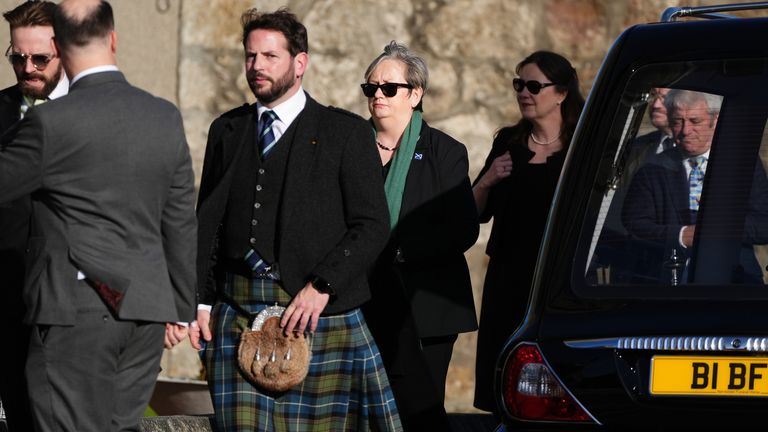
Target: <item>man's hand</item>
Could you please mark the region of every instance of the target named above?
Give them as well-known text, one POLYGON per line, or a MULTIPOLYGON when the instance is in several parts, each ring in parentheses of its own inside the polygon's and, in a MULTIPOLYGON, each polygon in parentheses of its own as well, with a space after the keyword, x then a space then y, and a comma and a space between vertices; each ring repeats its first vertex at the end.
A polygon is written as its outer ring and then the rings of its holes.
POLYGON ((281 320, 280 324, 286 334, 294 332, 299 333, 305 333, 308 322, 310 325, 309 329, 310 333, 315 333, 320 315, 328 303, 331 295, 321 293, 315 289, 310 282, 296 295, 286 309, 281 320))
POLYGON ((170 323, 166 323, 166 328, 164 345, 166 349, 170 349, 179 343, 185 338, 187 337, 188 331, 187 326, 179 324, 170 323))
POLYGON ((208 343, 212 338, 211 332, 209 327, 210 319, 210 311, 206 310, 197 310, 197 320, 190 324, 189 336, 191 344, 194 348, 198 350, 202 349, 202 345, 200 343, 200 337, 208 343))

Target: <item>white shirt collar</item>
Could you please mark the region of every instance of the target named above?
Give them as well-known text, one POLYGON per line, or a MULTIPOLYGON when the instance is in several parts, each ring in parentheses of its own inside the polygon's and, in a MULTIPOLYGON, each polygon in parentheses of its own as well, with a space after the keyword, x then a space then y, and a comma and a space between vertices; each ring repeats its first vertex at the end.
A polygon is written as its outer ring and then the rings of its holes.
POLYGON ((102 65, 83 70, 74 77, 72 79, 70 83, 70 87, 76 83, 77 81, 86 76, 97 73, 111 71, 120 71, 116 65, 102 65))
MULTIPOLYGON (((300 86, 298 91, 292 96, 275 107, 271 108, 277 116, 280 122, 284 123, 286 129, 295 120, 304 108, 306 104, 307 98, 302 86, 300 86)), ((257 111, 258 117, 257 121, 260 120, 262 113, 270 109, 259 103, 257 103, 257 111)))
POLYGON ((705 162, 708 161, 711 149, 710 149, 705 152, 699 155, 695 156, 686 157, 686 159, 691 159, 695 157, 703 157, 705 158, 705 162))
POLYGON ((65 73, 62 70, 62 75, 59 82, 52 92, 48 95, 48 99, 52 100, 64 96, 68 93, 70 83, 65 73))

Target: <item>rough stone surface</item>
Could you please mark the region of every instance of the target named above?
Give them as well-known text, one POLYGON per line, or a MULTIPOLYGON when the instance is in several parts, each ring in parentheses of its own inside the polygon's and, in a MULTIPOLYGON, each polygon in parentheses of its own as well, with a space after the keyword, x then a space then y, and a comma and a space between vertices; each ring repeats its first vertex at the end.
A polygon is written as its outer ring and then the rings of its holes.
POLYGON ((146 417, 141 419, 140 424, 140 432, 209 432, 213 430, 208 417, 199 416, 165 416, 163 417, 146 417))

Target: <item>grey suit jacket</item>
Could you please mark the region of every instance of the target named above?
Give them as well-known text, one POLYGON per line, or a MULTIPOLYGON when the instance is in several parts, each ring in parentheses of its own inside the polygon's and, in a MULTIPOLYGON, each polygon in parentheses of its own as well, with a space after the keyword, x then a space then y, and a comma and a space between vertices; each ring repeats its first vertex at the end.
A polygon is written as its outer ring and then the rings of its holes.
POLYGON ((65 325, 74 324, 77 307, 78 271, 82 271, 93 285, 107 287, 100 294, 120 319, 162 322, 194 319, 195 298, 196 219, 194 213, 194 178, 180 114, 172 104, 131 86, 120 72, 104 72, 85 76, 73 85, 68 96, 49 102, 30 111, 12 132, 4 136, 0 160, 0 202, 32 193, 33 225, 28 247, 28 266, 24 291, 27 323, 65 325))

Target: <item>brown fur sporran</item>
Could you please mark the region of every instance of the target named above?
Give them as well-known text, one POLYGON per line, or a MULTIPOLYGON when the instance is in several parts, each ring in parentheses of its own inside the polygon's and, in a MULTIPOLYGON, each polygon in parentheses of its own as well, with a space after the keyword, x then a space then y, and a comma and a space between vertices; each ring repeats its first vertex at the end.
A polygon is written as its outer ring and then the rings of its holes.
POLYGON ((285 335, 279 325, 280 317, 273 316, 265 319, 258 330, 247 329, 241 336, 238 351, 238 361, 240 369, 247 379, 257 386, 272 391, 286 391, 302 382, 307 374, 311 357, 310 345, 308 339, 302 334, 295 334, 285 335))

